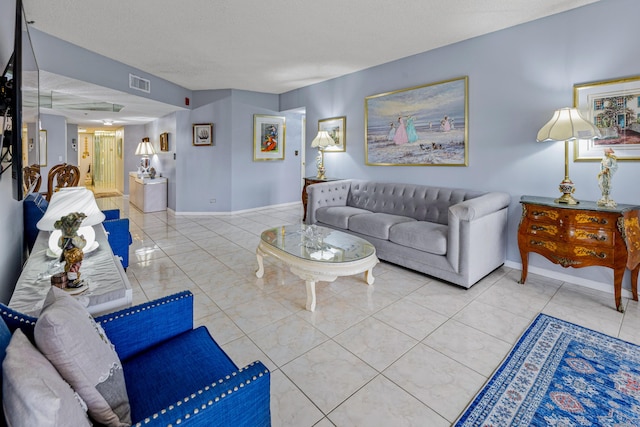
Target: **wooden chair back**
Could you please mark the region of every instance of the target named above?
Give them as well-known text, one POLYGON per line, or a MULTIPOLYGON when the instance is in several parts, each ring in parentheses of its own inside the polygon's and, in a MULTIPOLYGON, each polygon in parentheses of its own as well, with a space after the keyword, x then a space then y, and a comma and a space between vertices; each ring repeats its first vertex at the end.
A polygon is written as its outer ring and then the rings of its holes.
POLYGON ((42 182, 42 178, 40 172, 40 166, 36 164, 32 164, 34 165, 23 167, 23 187, 25 195, 31 193, 38 192, 40 188, 42 182))
POLYGON ((80 172, 78 167, 76 166, 64 163, 52 167, 48 175, 48 180, 47 193, 45 197, 47 201, 50 201, 52 194, 61 188, 78 186, 80 178, 80 172))

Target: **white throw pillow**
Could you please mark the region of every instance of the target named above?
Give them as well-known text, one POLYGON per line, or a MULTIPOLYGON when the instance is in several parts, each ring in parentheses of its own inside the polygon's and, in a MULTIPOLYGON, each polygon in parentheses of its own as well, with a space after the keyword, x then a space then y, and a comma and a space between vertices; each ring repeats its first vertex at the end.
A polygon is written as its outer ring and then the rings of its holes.
POLYGON ((56 370, 54 366, 35 348, 19 328, 13 334, 2 366, 3 370, 3 406, 8 427, 34 427, 91 426, 83 402, 56 370))
POLYGON ((108 426, 131 426, 130 407, 121 363, 118 356, 103 330, 81 304, 63 290, 52 286, 44 302, 43 309, 36 323, 34 336, 38 348, 56 368, 62 376, 86 402, 89 414, 95 421, 108 426))

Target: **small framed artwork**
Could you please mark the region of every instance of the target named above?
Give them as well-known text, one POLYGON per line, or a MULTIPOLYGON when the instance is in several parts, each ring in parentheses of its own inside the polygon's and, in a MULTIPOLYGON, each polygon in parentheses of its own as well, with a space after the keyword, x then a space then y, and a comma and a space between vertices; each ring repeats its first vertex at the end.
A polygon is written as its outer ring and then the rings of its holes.
POLYGON ((323 150, 326 152, 346 152, 346 116, 339 116, 341 117, 336 117, 318 120, 318 131, 327 131, 331 138, 335 141, 336 145, 327 147, 323 150))
POLYGON ((210 124, 193 124, 193 145, 198 146, 202 146, 213 145, 213 124, 209 123, 210 124))
POLYGON ((118 158, 122 159, 123 144, 123 140, 122 138, 118 138, 117 141, 117 154, 118 158))
POLYGON ((262 115, 254 115, 254 139, 253 143, 254 161, 279 160, 284 160, 285 156, 285 133, 286 129, 285 122, 285 117, 262 115))
POLYGON ((40 130, 39 135, 39 149, 38 153, 39 157, 39 165, 42 166, 47 166, 47 130, 40 130))
POLYGON ((574 143, 574 161, 601 161, 606 150, 613 149, 618 161, 640 161, 640 76, 602 81, 584 84, 574 85, 574 107, 578 109, 582 116, 596 126, 601 134, 601 138, 585 140, 579 139, 574 143))
POLYGON ((365 161, 367 165, 384 166, 468 166, 468 76, 457 78, 365 97, 365 161))
POLYGON ((160 134, 160 151, 164 152, 168 152, 169 150, 169 133, 167 132, 163 132, 165 133, 160 134))

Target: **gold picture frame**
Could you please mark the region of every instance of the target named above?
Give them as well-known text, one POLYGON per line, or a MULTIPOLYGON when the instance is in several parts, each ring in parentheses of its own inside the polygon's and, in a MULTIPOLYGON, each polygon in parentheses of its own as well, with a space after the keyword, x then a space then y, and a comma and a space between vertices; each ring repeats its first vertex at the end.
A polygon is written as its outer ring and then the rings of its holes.
POLYGON ((365 164, 375 166, 468 166, 468 76, 456 78, 365 97, 365 164))
POLYGON ((640 76, 633 77, 621 78, 574 85, 574 107, 578 109, 583 117, 595 125, 600 130, 602 137, 597 139, 585 140, 578 139, 574 143, 574 161, 601 161, 606 149, 613 149, 618 161, 640 161, 640 76))
POLYGON ((285 117, 278 116, 262 115, 255 114, 254 119, 253 158, 254 161, 284 160, 285 156, 285 138, 286 128, 285 117))
POLYGON ((160 139, 159 137, 160 143, 160 151, 163 152, 168 152, 169 150, 169 132, 165 132, 160 134, 160 139))
POLYGON ((324 148, 324 152, 346 152, 346 116, 340 116, 318 120, 318 131, 327 131, 331 137, 336 143, 336 145, 324 148))

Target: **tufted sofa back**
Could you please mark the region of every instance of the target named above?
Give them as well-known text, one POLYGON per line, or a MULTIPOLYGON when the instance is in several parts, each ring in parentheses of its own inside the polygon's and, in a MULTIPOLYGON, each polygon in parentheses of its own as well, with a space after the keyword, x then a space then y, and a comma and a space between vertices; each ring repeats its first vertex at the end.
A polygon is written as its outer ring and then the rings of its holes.
POLYGON ((420 221, 428 221, 448 225, 448 210, 450 206, 486 194, 482 192, 442 187, 431 187, 424 185, 377 182, 353 179, 351 183, 346 205, 377 212, 410 217, 420 221))

